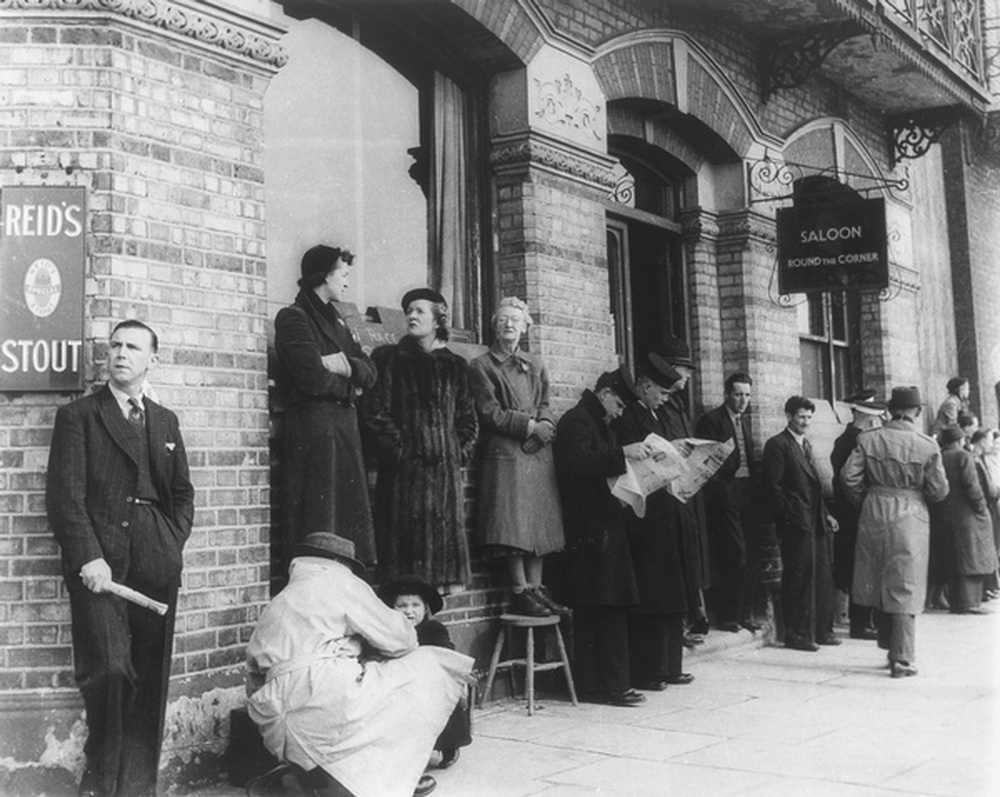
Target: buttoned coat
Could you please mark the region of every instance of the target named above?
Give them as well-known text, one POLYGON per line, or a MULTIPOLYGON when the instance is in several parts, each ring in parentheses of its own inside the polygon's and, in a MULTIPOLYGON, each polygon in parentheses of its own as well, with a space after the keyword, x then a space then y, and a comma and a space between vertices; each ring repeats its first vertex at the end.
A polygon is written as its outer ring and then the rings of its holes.
POLYGON ((827 515, 822 498, 822 488, 819 475, 814 465, 808 461, 803 449, 787 428, 777 435, 769 439, 765 445, 762 461, 763 488, 767 492, 769 507, 779 538, 787 536, 798 537, 813 533, 823 535, 828 532, 827 515))
POLYGON ((992 519, 972 453, 964 449, 953 449, 942 452, 942 458, 950 489, 940 508, 940 515, 947 552, 947 571, 949 575, 976 575, 993 573, 997 566, 997 554, 993 537, 992 519))
MULTIPOLYGON (((129 528, 137 508, 135 502, 139 473, 136 451, 129 439, 131 432, 118 403, 107 385, 98 391, 61 407, 57 412, 49 461, 46 489, 47 514, 62 555, 63 570, 67 580, 77 578, 82 565, 103 557, 111 568, 114 581, 127 583, 132 557, 129 528)), ((177 415, 147 398, 144 403, 148 436, 150 474, 163 514, 170 525, 171 536, 162 540, 164 574, 179 582, 183 546, 191 532, 194 513, 194 493, 177 415)))
POLYGON ((846 494, 860 507, 852 598, 859 605, 876 607, 887 613, 918 614, 923 611, 926 594, 929 547, 929 517, 927 503, 939 502, 947 495, 949 488, 938 445, 934 439, 917 431, 911 421, 894 419, 881 428, 862 432, 840 475, 846 494))
POLYGON ((290 562, 292 545, 314 531, 332 530, 355 543, 356 558, 369 565, 376 561, 375 539, 358 420, 354 405, 357 397, 374 386, 377 370, 333 305, 323 304, 314 291, 302 290, 293 304, 279 311, 275 320, 275 352, 277 356, 277 380, 287 404, 282 429, 282 533, 285 563, 290 562), (322 356, 343 352, 351 365, 351 376, 334 374, 323 366, 322 356))
POLYGON ((528 439, 528 425, 530 420, 555 422, 549 408, 549 383, 547 371, 542 361, 519 350, 508 355, 496 346, 471 361, 471 380, 479 415, 481 463, 477 512, 477 530, 480 544, 512 548, 538 556, 561 550, 565 543, 553 454, 550 446, 541 444, 526 451, 521 447, 528 439))
POLYGON ((559 419, 554 447, 567 544, 570 599, 574 605, 612 606, 625 607, 637 605, 638 597, 629 544, 624 525, 623 506, 611 493, 606 479, 625 473, 625 459, 622 449, 604 420, 605 410, 593 392, 586 390, 578 403, 559 419))

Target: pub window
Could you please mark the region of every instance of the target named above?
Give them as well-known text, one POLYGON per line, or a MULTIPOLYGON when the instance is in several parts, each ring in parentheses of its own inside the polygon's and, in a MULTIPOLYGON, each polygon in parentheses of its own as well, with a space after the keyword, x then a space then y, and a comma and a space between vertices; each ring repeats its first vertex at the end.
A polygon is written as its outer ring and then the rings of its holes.
POLYGON ((820 293, 807 295, 805 300, 798 305, 798 324, 803 394, 832 401, 842 399, 861 388, 859 332, 860 328, 860 296, 855 292, 838 294, 820 293))

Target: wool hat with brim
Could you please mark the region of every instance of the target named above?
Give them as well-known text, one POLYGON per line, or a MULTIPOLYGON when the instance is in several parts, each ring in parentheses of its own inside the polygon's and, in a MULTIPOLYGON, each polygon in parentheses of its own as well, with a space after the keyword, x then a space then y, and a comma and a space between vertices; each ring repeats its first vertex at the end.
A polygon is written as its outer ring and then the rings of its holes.
POLYGON ((882 414, 886 408, 886 403, 876 399, 876 391, 869 389, 860 390, 843 400, 850 405, 852 409, 863 413, 877 415, 882 414))
POLYGON ((315 532, 309 534, 293 546, 292 557, 319 557, 339 561, 350 566, 356 574, 362 574, 366 568, 364 564, 355 558, 355 546, 353 542, 330 532, 315 532))
POLYGON ((417 288, 407 291, 404 295, 401 301, 401 305, 404 312, 408 310, 409 305, 414 301, 419 300, 426 300, 438 304, 443 304, 448 305, 443 295, 429 288, 417 288))
POLYGON ((596 393, 606 388, 611 389, 623 402, 628 403, 634 400, 636 395, 633 380, 627 366, 623 365, 616 370, 602 373, 595 384, 594 392, 596 393))
POLYGON ((892 411, 913 408, 922 406, 922 402, 919 388, 916 386, 902 386, 893 388, 890 399, 888 403, 888 409, 892 411))
POLYGON ((673 366, 682 366, 695 369, 695 364, 693 360, 690 345, 680 337, 672 336, 664 340, 660 345, 651 349, 647 356, 649 362, 658 367, 660 362, 664 361, 673 366))
POLYGON ((645 376, 661 387, 668 389, 681 379, 682 375, 668 362, 658 357, 654 360, 651 354, 648 365, 638 371, 637 376, 645 376))
POLYGON ((938 437, 939 445, 944 446, 963 440, 965 436, 961 428, 956 425, 949 425, 940 430, 938 437))
POLYGON ((443 599, 436 589, 419 577, 410 575, 397 578, 381 586, 378 591, 379 596, 388 606, 394 606, 396 599, 401 595, 416 595, 421 598, 431 614, 437 614, 443 607, 443 599))

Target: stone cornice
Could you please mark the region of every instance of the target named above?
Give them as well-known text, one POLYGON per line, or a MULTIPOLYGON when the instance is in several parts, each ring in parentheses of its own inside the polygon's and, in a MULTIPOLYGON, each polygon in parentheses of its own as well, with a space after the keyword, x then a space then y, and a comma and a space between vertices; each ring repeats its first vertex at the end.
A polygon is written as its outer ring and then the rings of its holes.
POLYGON ((723 244, 730 244, 745 245, 751 240, 762 243, 774 245, 777 241, 775 218, 754 211, 750 209, 742 209, 737 211, 721 214, 717 217, 718 227, 718 241, 723 244))
POLYGON ((276 26, 256 21, 205 3, 197 3, 197 10, 189 3, 181 0, 0 0, 0 12, 31 14, 42 12, 97 12, 122 16, 227 52, 276 69, 287 63, 288 54, 276 40, 284 32, 276 26))
POLYGON ((489 159, 494 171, 497 175, 529 167, 538 167, 559 175, 570 178, 607 192, 614 188, 615 181, 612 169, 614 162, 610 157, 570 147, 535 133, 526 133, 494 140, 489 159))

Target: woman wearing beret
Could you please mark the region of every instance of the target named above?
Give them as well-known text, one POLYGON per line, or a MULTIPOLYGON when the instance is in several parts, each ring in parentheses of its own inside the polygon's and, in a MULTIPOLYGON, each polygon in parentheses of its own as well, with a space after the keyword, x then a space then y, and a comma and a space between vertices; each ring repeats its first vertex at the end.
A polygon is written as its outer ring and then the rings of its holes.
POLYGON ((375 383, 376 369, 332 303, 344 300, 354 256, 348 250, 321 245, 309 249, 301 260, 300 290, 293 304, 280 310, 275 319, 275 349, 277 357, 277 380, 286 401, 283 434, 283 511, 284 567, 289 562, 292 545, 308 533, 331 528, 354 543, 359 559, 369 565, 375 561, 375 542, 355 404, 359 396, 375 383))
POLYGON ((466 361, 445 346, 448 336, 448 305, 440 293, 424 288, 407 292, 401 303, 407 318, 408 331, 398 344, 380 347, 372 353, 378 374, 377 386, 365 396, 363 419, 377 450, 378 473, 375 497, 375 526, 381 580, 409 573, 441 587, 464 586, 469 581, 469 552, 466 531, 461 468, 469 462, 475 446, 478 424, 466 361))
POLYGON ((541 360, 522 351, 518 343, 532 321, 526 303, 515 297, 502 298, 492 318, 496 340, 490 350, 471 362, 473 388, 484 435, 477 518, 478 539, 487 549, 488 555, 505 560, 513 591, 511 612, 534 616, 566 613, 570 610, 554 601, 542 583, 543 556, 563 549, 565 542, 551 442, 555 435, 555 421, 549 409, 549 383, 547 370, 541 360))

